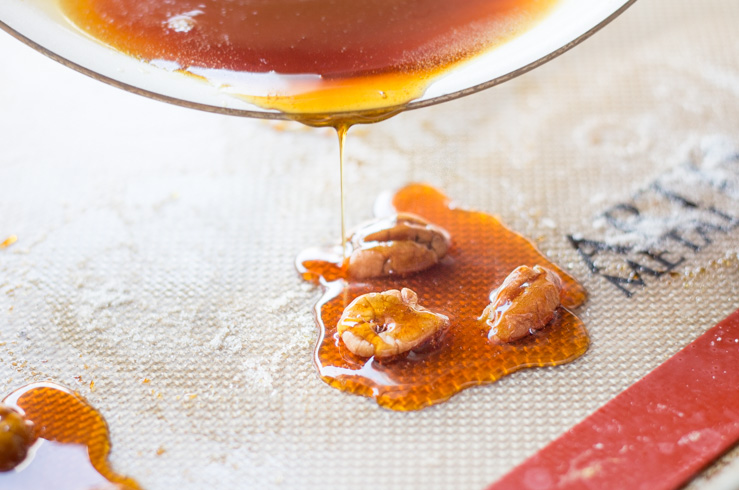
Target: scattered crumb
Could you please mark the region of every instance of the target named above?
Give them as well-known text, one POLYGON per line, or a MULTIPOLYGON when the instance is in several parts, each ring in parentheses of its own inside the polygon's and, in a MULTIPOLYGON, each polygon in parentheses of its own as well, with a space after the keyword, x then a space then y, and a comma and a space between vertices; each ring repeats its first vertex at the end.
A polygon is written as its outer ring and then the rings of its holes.
POLYGON ((555 221, 549 218, 545 218, 541 220, 541 225, 547 228, 552 229, 556 229, 557 226, 555 221))
POLYGON ((11 235, 1 243, 0 244, 0 249, 3 249, 8 247, 15 243, 18 239, 19 238, 15 235, 11 235))

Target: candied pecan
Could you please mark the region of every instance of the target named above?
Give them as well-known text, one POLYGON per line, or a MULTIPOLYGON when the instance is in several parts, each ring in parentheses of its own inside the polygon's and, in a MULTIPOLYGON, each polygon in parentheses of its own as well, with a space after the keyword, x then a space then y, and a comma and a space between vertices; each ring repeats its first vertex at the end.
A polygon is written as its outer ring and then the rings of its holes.
POLYGON ((0 472, 10 471, 24 460, 30 447, 35 443, 36 437, 33 424, 7 405, 0 403, 0 472))
POLYGON ((424 270, 438 263, 446 254, 450 245, 450 238, 447 231, 415 215, 408 213, 399 213, 391 217, 377 220, 363 227, 353 234, 351 238, 353 250, 348 262, 348 272, 353 278, 362 279, 395 274, 404 275, 424 270))
POLYGON ((346 347, 356 355, 363 357, 385 358, 401 354, 421 345, 433 338, 439 332, 448 326, 450 320, 444 315, 432 312, 418 304, 418 298, 415 292, 407 288, 401 290, 390 290, 379 293, 370 293, 359 296, 346 307, 338 323, 337 330, 346 347))
POLYGON ((531 268, 522 265, 508 275, 499 288, 491 293, 491 304, 486 307, 481 318, 490 328, 488 338, 497 343, 513 342, 536 330, 541 329, 551 321, 555 311, 561 302, 562 285, 559 276, 555 273, 538 265, 531 268))

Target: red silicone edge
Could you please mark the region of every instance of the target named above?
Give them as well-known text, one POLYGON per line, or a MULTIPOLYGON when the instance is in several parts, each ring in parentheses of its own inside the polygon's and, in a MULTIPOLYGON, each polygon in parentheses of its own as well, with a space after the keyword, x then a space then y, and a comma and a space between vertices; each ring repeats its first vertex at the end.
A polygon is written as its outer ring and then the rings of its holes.
POLYGON ((675 489, 682 485, 739 440, 739 310, 737 310, 635 384, 490 486, 488 490, 612 489, 645 490, 675 489))

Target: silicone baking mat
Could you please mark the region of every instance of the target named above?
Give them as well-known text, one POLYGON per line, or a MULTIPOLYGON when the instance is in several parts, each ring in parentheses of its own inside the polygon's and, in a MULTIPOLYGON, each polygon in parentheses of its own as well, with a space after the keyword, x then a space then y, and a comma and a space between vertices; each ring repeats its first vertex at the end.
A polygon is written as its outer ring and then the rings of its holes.
MULTIPOLYGON (((633 384, 739 307, 738 229, 739 205, 739 43, 735 42, 739 4, 719 0, 643 0, 581 46, 533 72, 485 92, 350 131, 347 149, 348 223, 369 219, 376 196, 410 182, 428 182, 443 190, 459 205, 492 213, 535 242, 545 254, 585 284, 591 298, 578 312, 593 340, 586 355, 570 365, 518 372, 492 385, 468 389, 441 405, 410 413, 389 412, 368 399, 335 391, 318 378, 310 361, 317 336, 312 310, 320 290, 300 280, 292 262, 302 248, 336 242, 339 232, 337 143, 332 131, 194 112, 121 92, 59 66, 5 35, 0 36, 0 239, 16 236, 18 241, 0 251, 0 390, 7 392, 32 381, 51 380, 79 391, 108 420, 113 444, 111 459, 116 471, 134 477, 147 490, 218 488, 484 488, 633 384)), ((691 485, 708 489, 724 461, 691 485)))

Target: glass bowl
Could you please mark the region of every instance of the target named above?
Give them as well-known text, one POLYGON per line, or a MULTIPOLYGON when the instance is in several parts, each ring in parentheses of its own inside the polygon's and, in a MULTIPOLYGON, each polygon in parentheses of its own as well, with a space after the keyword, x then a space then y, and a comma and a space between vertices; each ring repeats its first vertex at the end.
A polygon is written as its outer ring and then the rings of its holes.
MULTIPOLYGON (((42 53, 59 62, 94 78, 125 90, 155 99, 191 108, 225 114, 261 118, 284 119, 293 118, 290 114, 263 108, 234 95, 234 88, 210 83, 133 58, 104 45, 80 31, 65 18, 55 0, 1 0, 0 5, 0 28, 42 53)), ((501 83, 524 73, 556 57, 589 37, 632 5, 637 0, 560 0, 551 12, 531 29, 503 44, 476 56, 431 81, 423 95, 395 109, 406 110, 419 108, 461 97, 501 83)), ((377 111, 369 109, 352 113, 354 120, 377 111)))

